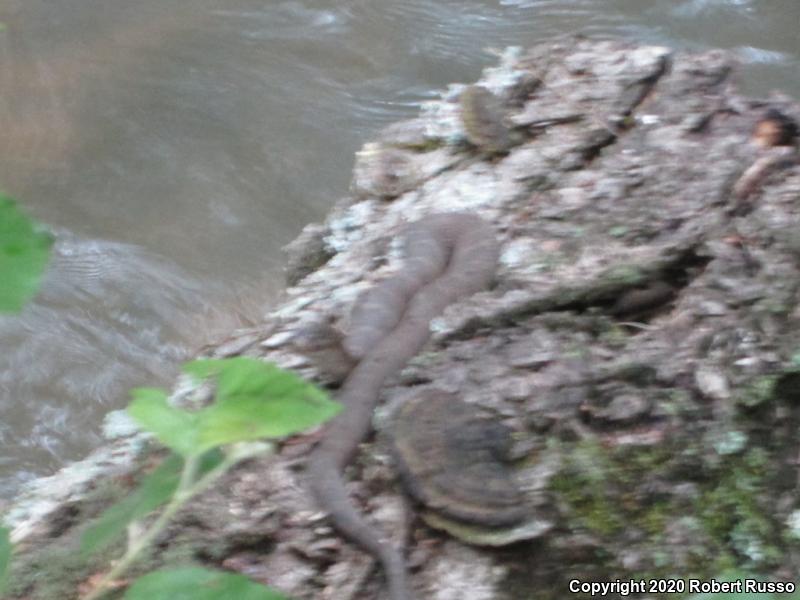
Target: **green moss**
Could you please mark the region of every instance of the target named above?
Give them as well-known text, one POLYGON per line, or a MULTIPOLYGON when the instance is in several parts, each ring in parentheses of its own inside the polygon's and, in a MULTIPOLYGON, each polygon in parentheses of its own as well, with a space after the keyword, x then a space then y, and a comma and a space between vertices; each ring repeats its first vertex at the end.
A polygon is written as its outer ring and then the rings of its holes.
POLYGON ((744 463, 749 472, 756 473, 760 475, 767 475, 766 470, 771 463, 770 454, 763 448, 757 447, 749 450, 744 457, 744 463))
POLYGON ((670 503, 663 501, 654 504, 642 514, 638 520, 640 527, 650 535, 654 536, 662 534, 668 521, 669 517, 673 515, 673 510, 670 503))
MULTIPOLYGON (((54 533, 47 537, 43 537, 19 549, 13 557, 11 568, 11 578, 8 597, 18 597, 34 600, 68 600, 78 597, 77 588, 93 575, 106 569, 109 561, 123 554, 126 541, 124 537, 114 542, 98 556, 85 557, 80 551, 80 540, 83 533, 99 514, 130 492, 130 486, 111 478, 100 478, 93 492, 80 502, 68 506, 61 516, 56 515, 48 518, 49 528, 54 533)), ((121 592, 116 595, 109 595, 108 599, 120 596, 121 592)))
POLYGON ((668 446, 655 446, 642 448, 621 447, 612 452, 613 459, 619 466, 622 483, 627 484, 639 483, 642 477, 652 473, 656 473, 663 469, 664 465, 674 456, 671 450, 668 446))
POLYGON ((690 417, 697 413, 698 408, 696 403, 692 399, 691 394, 684 389, 680 388, 668 388, 663 391, 666 397, 660 404, 661 409, 663 413, 672 416, 683 416, 690 417))
POLYGON ((646 276, 640 268, 629 265, 618 265, 608 269, 601 275, 602 279, 613 285, 626 286, 632 286, 641 284, 646 280, 646 276))
POLYGON ((763 568, 777 563, 783 553, 775 544, 780 538, 780 529, 760 505, 759 498, 768 496, 769 486, 767 480, 769 475, 765 468, 768 457, 763 449, 749 451, 744 457, 732 458, 721 466, 719 479, 707 487, 697 500, 695 507, 706 533, 722 548, 729 548, 744 560, 747 566, 763 568))
POLYGON ((794 304, 787 301, 782 301, 778 298, 769 298, 759 302, 753 309, 755 313, 766 313, 775 316, 784 316, 789 314, 794 308, 794 304))
POLYGON ((722 551, 712 562, 708 571, 703 577, 708 578, 710 574, 719 573, 735 569, 737 566, 738 562, 734 556, 730 552, 722 551))
POLYGON ((612 480, 613 467, 605 450, 594 442, 582 442, 569 452, 567 462, 563 470, 551 480, 551 488, 569 508, 575 525, 602 535, 611 535, 622 530, 626 523, 625 515, 620 511, 609 486, 612 480))
POLYGON ((710 577, 729 568, 743 566, 764 570, 778 564, 782 556, 780 528, 761 505, 761 500, 768 497, 774 460, 766 448, 754 448, 742 453, 721 458, 718 468, 703 474, 704 485, 700 485, 697 496, 650 496, 643 492, 647 480, 667 482, 673 480, 673 474, 686 474, 685 456, 714 452, 700 442, 693 444, 684 439, 673 445, 659 445, 651 447, 620 447, 609 449, 596 442, 580 442, 565 452, 564 468, 551 482, 552 490, 566 511, 565 520, 572 528, 583 528, 613 544, 613 538, 624 532, 638 531, 645 536, 635 549, 644 557, 642 572, 616 575, 640 577, 710 577), (676 526, 693 542, 681 549, 682 566, 676 565, 670 545, 666 540, 676 526))
POLYGON ((793 402, 800 399, 800 371, 795 365, 790 363, 782 372, 756 377, 737 390, 735 400, 739 405, 749 408, 757 407, 776 400, 787 402, 793 402))
MULTIPOLYGON (((105 568, 105 563, 84 559, 78 549, 77 535, 71 535, 43 547, 37 546, 16 554, 12 563, 10 582, 8 593, 9 597, 20 597, 32 600, 68 600, 78 597, 78 588, 93 575, 105 568)), ((117 556, 117 550, 121 551, 121 544, 119 544, 108 556, 117 556)))
POLYGON ((390 146, 400 149, 412 151, 418 153, 425 153, 433 151, 446 146, 447 145, 446 140, 439 138, 425 138, 425 140, 419 143, 400 143, 390 144, 390 146))
POLYGON ((774 398, 776 383, 779 377, 775 375, 765 375, 754 379, 753 381, 739 389, 735 397, 736 402, 741 405, 752 408, 760 405, 774 398))
POLYGON ((630 337, 629 332, 624 328, 616 324, 612 324, 601 332, 600 332, 598 341, 604 346, 611 348, 623 348, 628 344, 630 337))
MULTIPOLYGON (((550 484, 551 490, 555 493, 570 512, 568 516, 572 526, 581 526, 591 529, 597 528, 598 506, 603 504, 603 490, 597 488, 587 475, 574 468, 574 464, 571 464, 561 472, 552 478, 550 484)), ((609 529, 601 524, 599 528, 605 532, 609 529)))

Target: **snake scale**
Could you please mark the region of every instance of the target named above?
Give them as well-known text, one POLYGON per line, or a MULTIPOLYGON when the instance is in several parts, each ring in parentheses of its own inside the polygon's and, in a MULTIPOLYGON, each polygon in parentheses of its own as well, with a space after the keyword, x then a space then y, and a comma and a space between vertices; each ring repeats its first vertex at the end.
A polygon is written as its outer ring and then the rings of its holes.
POLYGON ((421 349, 429 337, 429 322, 452 303, 486 288, 494 276, 499 255, 499 247, 492 226, 477 216, 466 213, 442 213, 429 216, 407 226, 404 235, 405 261, 398 273, 380 282, 361 296, 353 308, 352 325, 343 342, 344 350, 358 361, 344 383, 336 399, 344 405, 344 411, 329 424, 325 436, 311 454, 308 465, 311 489, 320 507, 328 513, 330 521, 341 534, 374 556, 380 563, 386 576, 391 600, 411 600, 412 595, 402 554, 364 519, 348 497, 342 473, 371 429, 372 415, 385 381, 404 367, 421 349))

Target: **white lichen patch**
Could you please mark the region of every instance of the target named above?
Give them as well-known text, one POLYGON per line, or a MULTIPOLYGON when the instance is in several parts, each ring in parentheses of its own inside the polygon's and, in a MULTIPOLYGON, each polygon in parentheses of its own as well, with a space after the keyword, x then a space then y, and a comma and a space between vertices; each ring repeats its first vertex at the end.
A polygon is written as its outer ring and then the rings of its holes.
POLYGON ((325 243, 336 252, 342 252, 364 236, 366 225, 375 217, 375 204, 371 202, 359 202, 349 206, 346 210, 341 212, 336 219, 332 219, 329 224, 330 235, 325 238, 325 243))
POLYGON ((118 439, 132 435, 140 431, 139 427, 136 423, 130 416, 126 410, 115 410, 110 412, 105 416, 102 427, 104 437, 110 440, 118 439))
POLYGON ((436 556, 425 574, 430 578, 428 598, 432 600, 492 600, 497 597, 499 586, 507 570, 498 566, 486 555, 473 550, 468 547, 449 541, 444 545, 443 551, 436 556))
POLYGON ((496 94, 501 95, 507 90, 511 88, 523 77, 529 73, 528 71, 519 69, 518 64, 522 54, 522 48, 518 46, 512 46, 506 48, 498 53, 499 63, 497 66, 488 67, 483 70, 482 76, 478 83, 492 92, 496 94))
POLYGON ((458 144, 466 138, 461 118, 460 108, 457 102, 458 98, 466 87, 462 84, 451 84, 442 95, 442 99, 423 103, 421 107, 421 116, 425 123, 425 136, 432 139, 443 139, 447 144, 452 145, 458 144))
POLYGON ((81 499, 90 490, 97 479, 129 471, 150 437, 145 435, 135 435, 98 449, 87 458, 64 468, 52 476, 40 478, 25 485, 16 499, 14 504, 2 518, 2 522, 12 529, 11 538, 13 543, 19 542, 36 532, 38 528, 54 510, 68 502, 81 499))
POLYGON ((516 270, 522 270, 528 273, 535 273, 546 270, 550 252, 543 251, 541 245, 534 240, 526 238, 511 240, 506 244, 500 257, 500 261, 501 265, 509 269, 516 270))
POLYGON ((789 514, 786 520, 786 524, 789 530, 789 534, 796 539, 800 539, 800 509, 798 509, 789 514))

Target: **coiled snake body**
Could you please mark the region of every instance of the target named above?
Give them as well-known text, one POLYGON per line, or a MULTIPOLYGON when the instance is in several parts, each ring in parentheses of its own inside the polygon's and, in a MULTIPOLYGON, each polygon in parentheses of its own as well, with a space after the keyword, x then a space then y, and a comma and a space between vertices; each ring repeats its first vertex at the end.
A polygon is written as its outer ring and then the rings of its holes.
POLYGON ((403 268, 395 275, 374 286, 359 299, 354 308, 351 329, 343 343, 346 352, 359 361, 344 383, 337 398, 346 409, 329 424, 325 437, 311 454, 308 467, 312 491, 320 507, 328 512, 331 522, 341 534, 359 545, 378 559, 386 573, 391 600, 408 600, 412 598, 403 558, 399 550, 381 536, 354 507, 347 495, 341 472, 353 457, 360 443, 370 432, 373 411, 385 380, 400 370, 422 348, 429 336, 429 322, 453 302, 486 288, 494 276, 499 253, 499 247, 492 227, 483 219, 467 213, 443 213, 430 216, 408 226, 404 236, 406 258, 403 268))

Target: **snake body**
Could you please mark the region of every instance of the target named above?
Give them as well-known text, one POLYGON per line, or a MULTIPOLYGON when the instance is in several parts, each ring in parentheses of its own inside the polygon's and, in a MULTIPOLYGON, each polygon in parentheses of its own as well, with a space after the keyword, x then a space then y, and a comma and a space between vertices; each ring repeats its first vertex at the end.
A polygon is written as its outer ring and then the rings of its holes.
POLYGON ((364 519, 348 498, 341 471, 352 460, 360 444, 370 432, 372 415, 384 382, 419 352, 429 337, 429 323, 451 303, 486 288, 494 277, 499 253, 499 247, 492 227, 483 219, 467 213, 443 213, 429 216, 408 226, 404 234, 405 264, 398 273, 374 286, 359 299, 354 307, 351 330, 343 343, 345 350, 359 361, 346 379, 337 397, 346 409, 329 424, 326 435, 310 456, 308 467, 312 492, 321 508, 326 510, 332 523, 340 533, 373 555, 381 564, 386 576, 391 600, 410 600, 412 596, 402 554, 364 519))

